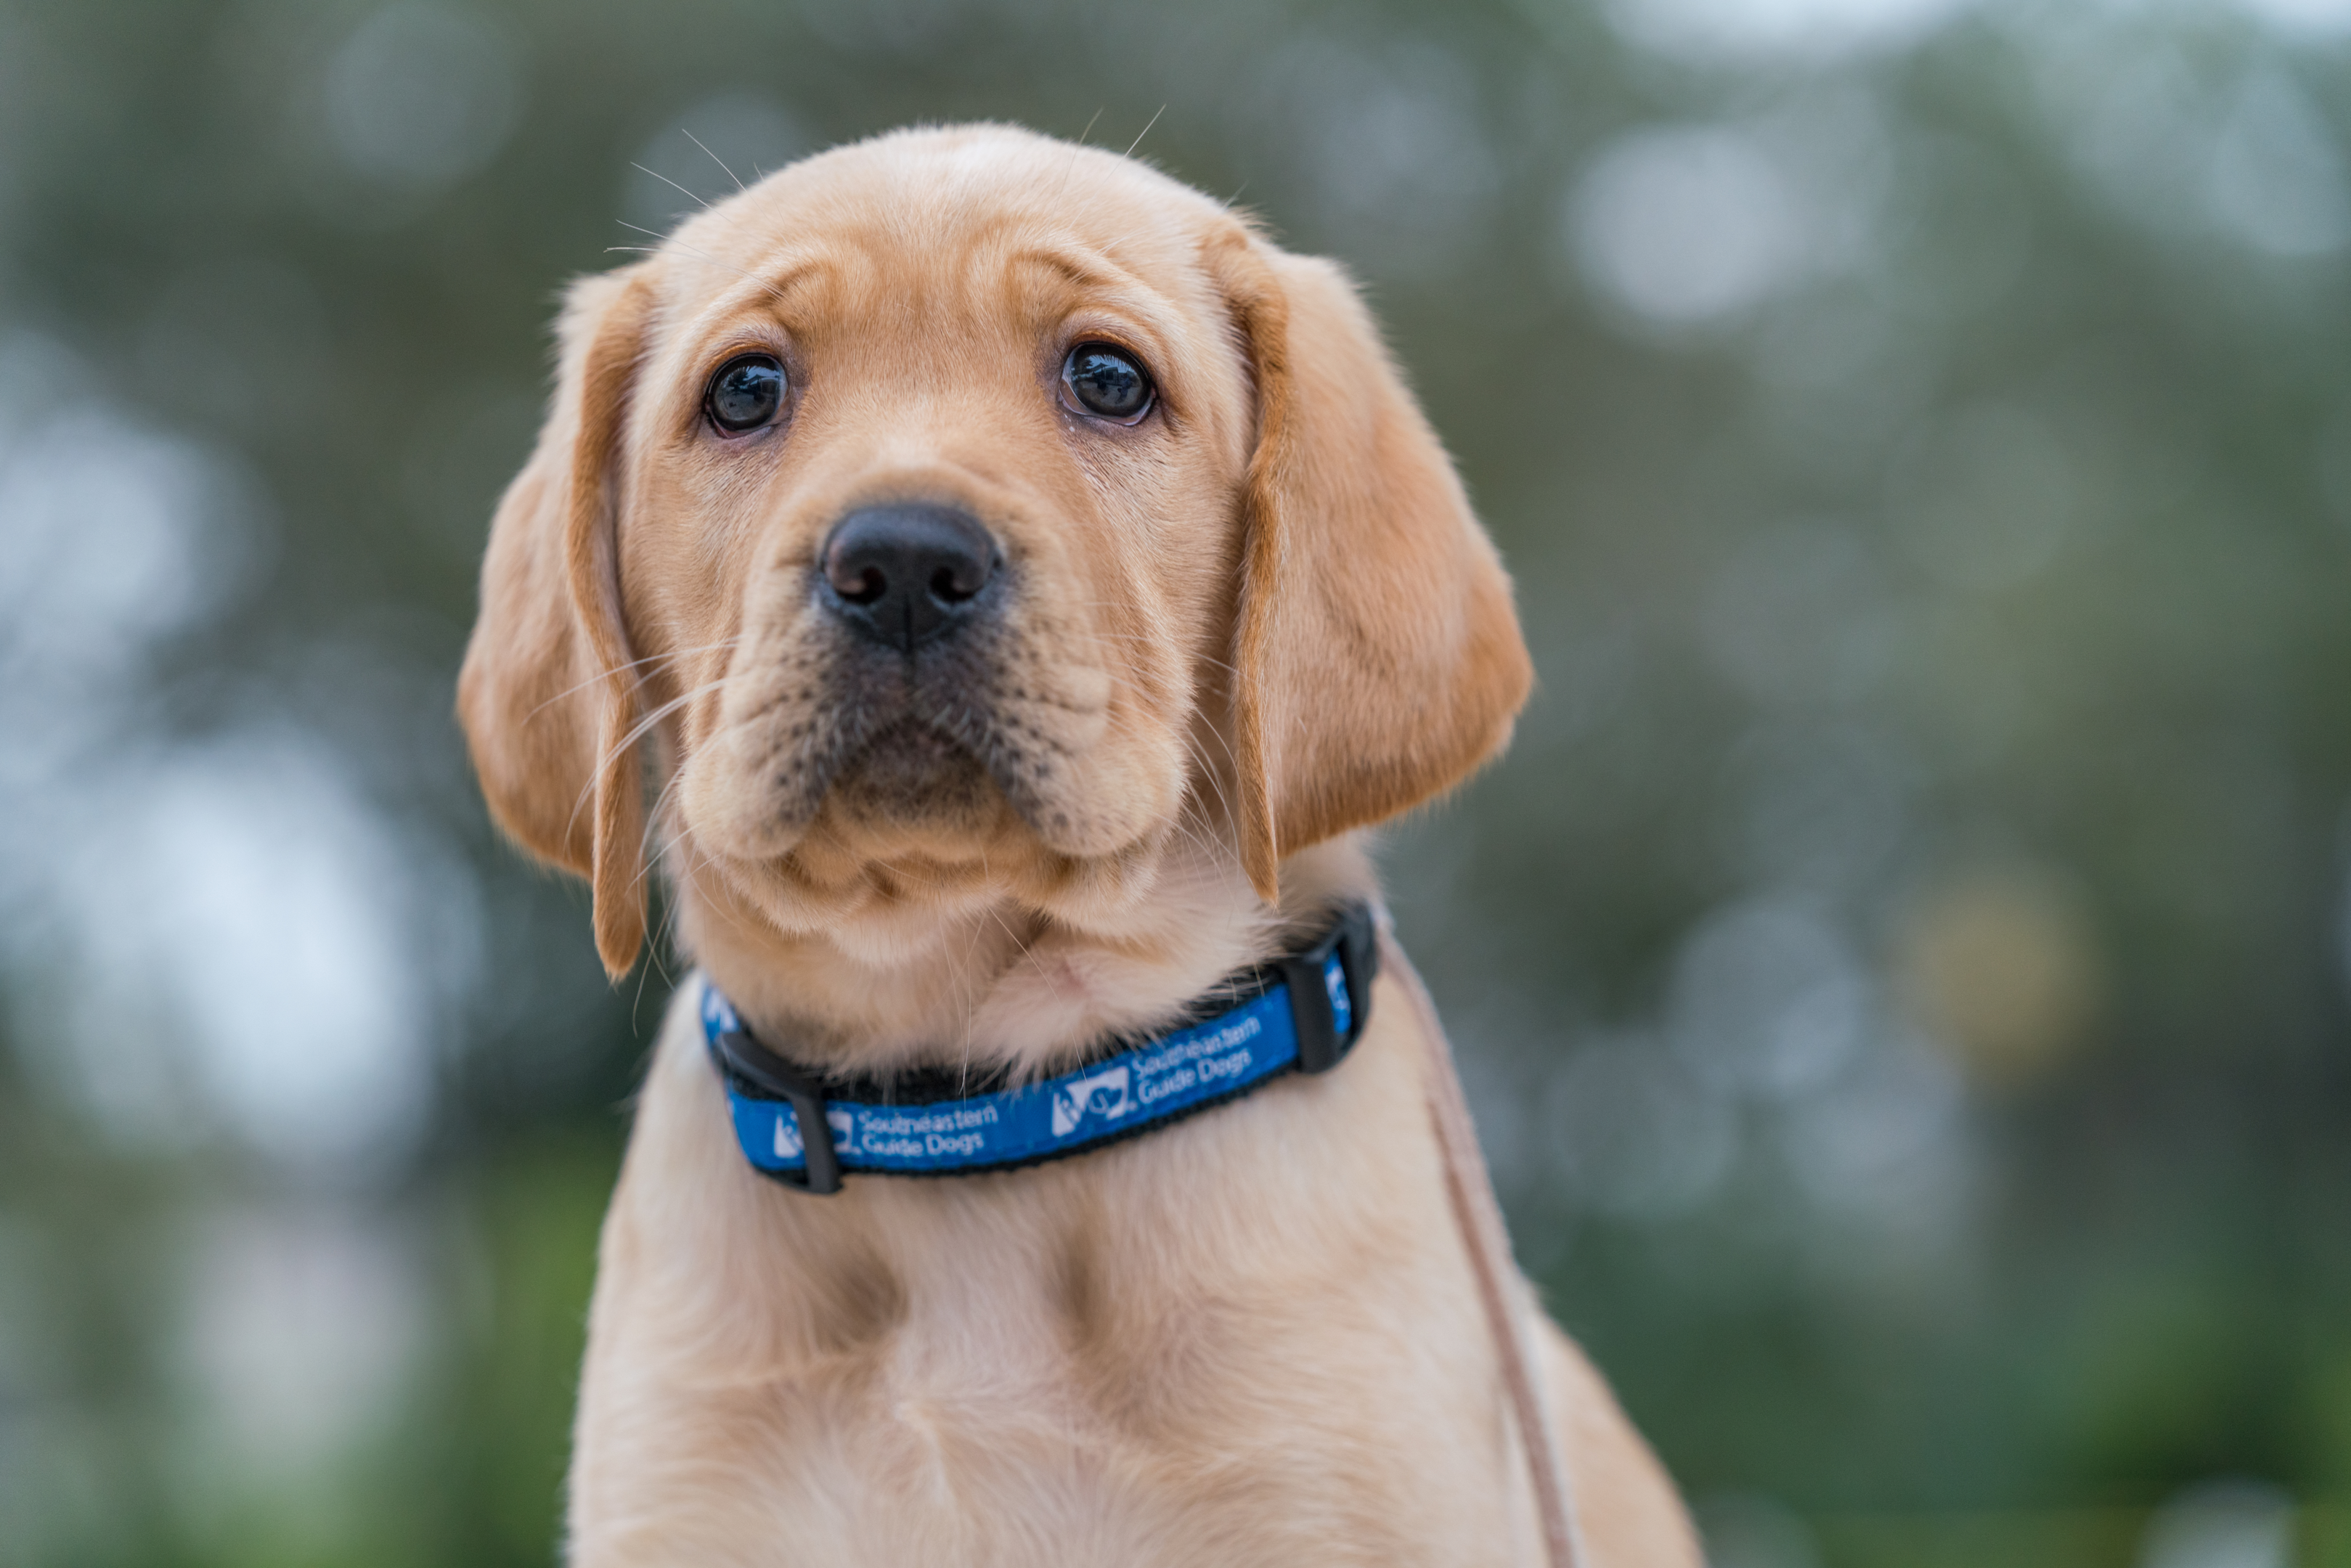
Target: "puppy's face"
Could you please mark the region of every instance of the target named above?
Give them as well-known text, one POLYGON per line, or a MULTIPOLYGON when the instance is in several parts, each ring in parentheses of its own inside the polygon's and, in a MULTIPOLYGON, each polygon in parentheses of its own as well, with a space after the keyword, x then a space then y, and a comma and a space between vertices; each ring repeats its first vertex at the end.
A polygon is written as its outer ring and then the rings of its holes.
POLYGON ((999 129, 905 133, 812 158, 692 221, 637 266, 574 289, 556 402, 537 453, 500 507, 460 702, 494 811, 526 846, 594 878, 601 947, 619 968, 642 938, 642 841, 649 821, 679 878, 790 932, 914 916, 1006 898, 1068 920, 1142 896, 1168 852, 1210 851, 1269 897, 1280 854, 1402 808, 1450 783, 1500 744, 1527 680, 1506 583, 1445 462, 1336 269, 1280 254, 1217 204, 1128 160, 999 129), (640 748, 653 760, 651 806, 641 792, 640 748))
POLYGON ((674 787, 663 809, 682 867, 717 877, 793 925, 887 899, 927 904, 1012 875, 1050 894, 1096 862, 1147 862, 1184 809, 1192 770, 1187 743, 1229 632, 1250 415, 1249 372, 1199 244, 1213 214, 1126 163, 1046 143, 979 136, 956 150, 888 145, 801 165, 681 230, 647 273, 653 298, 631 429, 617 565, 632 654, 646 661, 648 707, 674 725, 674 787))

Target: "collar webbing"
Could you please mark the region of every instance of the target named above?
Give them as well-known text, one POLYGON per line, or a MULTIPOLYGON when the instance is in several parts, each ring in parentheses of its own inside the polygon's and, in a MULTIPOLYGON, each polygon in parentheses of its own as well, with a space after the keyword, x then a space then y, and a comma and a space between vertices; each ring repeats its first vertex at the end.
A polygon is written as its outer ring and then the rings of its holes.
POLYGON ((829 1081, 777 1055, 752 1037, 716 984, 704 977, 701 1015, 707 1048, 726 1088, 737 1139, 753 1167, 783 1184, 816 1193, 834 1192, 843 1174, 960 1175, 1032 1165, 1097 1148, 1239 1096, 1288 1071, 1324 1072, 1343 1060, 1366 1025, 1378 954, 1369 909, 1349 904, 1316 943, 1217 988, 1216 998, 1244 998, 1236 1005, 1102 1057, 1059 1076, 977 1094, 947 1093, 938 1070, 886 1080, 829 1081))

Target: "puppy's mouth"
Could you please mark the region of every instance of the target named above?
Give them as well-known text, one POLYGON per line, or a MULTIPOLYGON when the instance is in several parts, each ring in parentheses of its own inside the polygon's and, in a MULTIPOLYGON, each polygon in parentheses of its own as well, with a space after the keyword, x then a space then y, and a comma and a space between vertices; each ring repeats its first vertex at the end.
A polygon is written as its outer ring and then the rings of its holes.
POLYGON ((769 721, 780 739, 765 831, 792 838, 820 821, 852 844, 904 844, 911 832, 935 853, 994 840, 1014 816, 1050 839, 1053 814, 1038 789, 1057 746, 1015 696, 1023 687, 988 659, 972 655, 890 666, 852 650, 841 653, 797 712, 780 711, 769 721))
POLYGON ((679 802, 697 838, 737 860, 760 861, 796 853, 818 830, 831 851, 890 855, 914 848, 934 859, 991 852, 1017 825, 1053 853, 1084 858, 1112 853, 1144 836, 1171 809, 1172 760, 1148 758, 1142 777, 1102 743, 1110 735, 1111 676, 1098 666, 1040 653, 1070 639, 1056 630, 1002 626, 908 660, 839 640, 764 651, 730 682, 712 734, 689 758, 679 802))
POLYGON ((862 827, 980 830, 990 821, 1005 797, 979 758, 960 739, 910 716, 901 716, 882 725, 845 759, 831 783, 831 794, 845 819, 862 827))

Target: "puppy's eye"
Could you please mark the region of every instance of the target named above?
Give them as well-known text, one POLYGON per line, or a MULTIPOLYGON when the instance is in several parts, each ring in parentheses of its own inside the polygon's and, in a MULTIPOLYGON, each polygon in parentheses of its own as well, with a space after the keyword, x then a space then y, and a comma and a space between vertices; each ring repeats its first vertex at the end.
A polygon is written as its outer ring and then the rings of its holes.
POLYGON ((769 423, 778 411, 786 387, 784 369, 774 357, 762 353, 739 355, 721 367, 710 380, 705 404, 712 421, 723 430, 740 433, 769 423))
POLYGON ((1154 384, 1139 363, 1123 350, 1102 344, 1082 344, 1071 350, 1063 367, 1063 382, 1078 407, 1103 418, 1132 424, 1152 406, 1154 384))

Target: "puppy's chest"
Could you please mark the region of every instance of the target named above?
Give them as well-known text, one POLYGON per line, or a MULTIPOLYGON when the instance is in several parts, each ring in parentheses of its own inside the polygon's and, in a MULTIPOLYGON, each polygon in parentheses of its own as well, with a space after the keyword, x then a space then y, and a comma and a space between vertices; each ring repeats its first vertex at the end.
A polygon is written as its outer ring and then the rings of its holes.
POLYGON ((667 1406, 657 1426, 680 1438, 679 1463, 603 1472, 598 1516, 630 1519, 672 1544, 685 1538, 736 1554, 755 1542, 778 1563, 1102 1565, 1294 1563, 1308 1561, 1505 1562, 1510 1517, 1495 1507, 1496 1430, 1438 1362, 1397 1341, 1395 1314, 1335 1291, 1281 1301, 1228 1291, 1182 1291, 1163 1277, 1101 1277, 979 1257, 909 1272, 901 1318, 886 1334, 817 1367, 715 1385, 637 1386, 636 1396, 667 1406))
POLYGON ((1478 1539, 1507 1521, 1467 1519, 1425 1500, 1475 1495, 1491 1485, 1472 1468, 1430 1492, 1431 1476, 1490 1446, 1475 1426, 1444 1433, 1459 1404, 1380 1348, 1364 1322, 1326 1324, 1324 1333, 1287 1314, 1240 1313, 1198 1299, 1165 1301, 1150 1318, 1113 1311, 1090 1321, 1072 1319, 1048 1281, 1019 1290, 999 1281, 962 1282, 954 1315, 929 1322, 919 1309, 864 1368, 830 1388, 779 1386, 768 1391, 771 1448, 758 1467, 768 1531, 794 1548, 788 1560, 881 1564, 1286 1564, 1327 1558, 1334 1531, 1377 1561, 1497 1561, 1478 1539), (1395 1375, 1382 1400, 1363 1397, 1382 1366, 1395 1375))
POLYGON ((862 1180, 834 1199, 784 1194, 742 1179, 734 1151, 702 1135, 721 1111, 706 1082, 656 1074, 616 1207, 599 1291, 572 1474, 575 1564, 728 1561, 829 1564, 1238 1564, 1314 1562, 1499 1563, 1512 1560, 1505 1425, 1475 1302, 1427 1162, 1416 1157, 1416 1102, 1390 1115, 1377 1100, 1410 1094, 1403 1068, 1372 1053, 1334 1087, 1374 1104, 1314 1106, 1270 1091, 1143 1141, 1037 1170, 962 1183, 862 1180))

